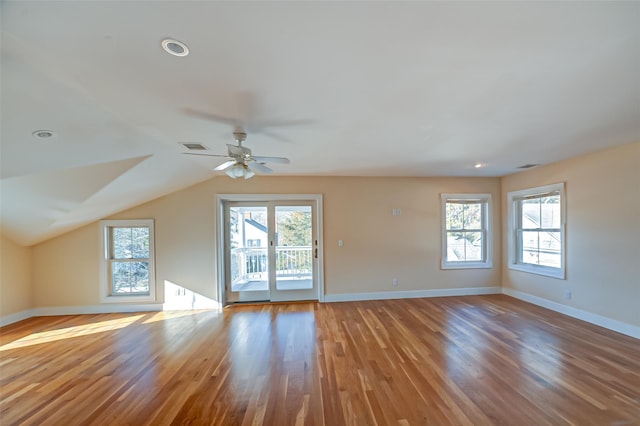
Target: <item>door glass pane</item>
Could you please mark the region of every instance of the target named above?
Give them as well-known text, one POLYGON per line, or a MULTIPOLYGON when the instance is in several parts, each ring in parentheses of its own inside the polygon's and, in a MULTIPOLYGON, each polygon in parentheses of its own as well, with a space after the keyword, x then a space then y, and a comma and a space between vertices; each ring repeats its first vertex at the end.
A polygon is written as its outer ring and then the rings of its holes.
POLYGON ((269 284, 267 250, 268 246, 267 207, 257 207, 231 206, 229 214, 230 257, 231 279, 231 291, 264 291, 269 289, 269 284))
POLYGON ((311 206, 275 206, 276 242, 276 290, 300 290, 313 289, 313 260, 312 221, 312 211, 311 206))

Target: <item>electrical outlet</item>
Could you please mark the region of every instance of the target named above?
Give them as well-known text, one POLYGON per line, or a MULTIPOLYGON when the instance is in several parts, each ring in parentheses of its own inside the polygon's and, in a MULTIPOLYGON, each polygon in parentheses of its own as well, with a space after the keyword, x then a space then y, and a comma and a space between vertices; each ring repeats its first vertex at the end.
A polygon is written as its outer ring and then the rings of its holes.
POLYGON ((572 296, 571 291, 565 290, 564 295, 564 299, 566 300, 570 300, 572 296))
POLYGON ((393 286, 397 286, 398 284, 398 280, 397 278, 393 278, 392 280, 392 284, 393 286))

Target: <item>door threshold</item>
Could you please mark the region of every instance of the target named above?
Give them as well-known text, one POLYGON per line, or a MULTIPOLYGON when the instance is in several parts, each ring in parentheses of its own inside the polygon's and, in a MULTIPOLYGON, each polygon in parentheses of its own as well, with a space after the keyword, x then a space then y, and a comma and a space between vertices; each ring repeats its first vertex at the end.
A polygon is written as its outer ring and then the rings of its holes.
POLYGON ((230 308, 236 306, 252 306, 273 305, 296 304, 312 303, 316 303, 319 301, 316 299, 312 299, 308 300, 283 301, 272 301, 268 300, 260 301, 243 301, 233 302, 228 304, 223 308, 230 308))

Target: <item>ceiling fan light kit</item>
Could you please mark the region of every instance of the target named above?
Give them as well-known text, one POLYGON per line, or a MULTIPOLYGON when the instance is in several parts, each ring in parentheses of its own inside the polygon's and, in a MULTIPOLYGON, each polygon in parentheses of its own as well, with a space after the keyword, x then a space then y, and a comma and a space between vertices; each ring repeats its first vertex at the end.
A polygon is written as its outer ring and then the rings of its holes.
POLYGON ((232 166, 226 169, 225 172, 228 176, 234 179, 241 177, 245 179, 249 179, 255 175, 255 172, 249 169, 246 164, 239 164, 237 163, 232 166))

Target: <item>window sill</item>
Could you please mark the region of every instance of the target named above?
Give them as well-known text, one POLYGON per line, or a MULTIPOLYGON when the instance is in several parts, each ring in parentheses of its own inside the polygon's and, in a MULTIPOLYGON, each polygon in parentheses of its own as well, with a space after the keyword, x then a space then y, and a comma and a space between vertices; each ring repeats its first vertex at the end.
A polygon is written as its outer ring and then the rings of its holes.
POLYGON ((156 298, 151 295, 122 295, 120 296, 102 296, 100 302, 101 303, 118 303, 125 304, 129 303, 152 302, 156 302, 156 298))
POLYGON ((458 269, 487 269, 492 268, 492 262, 446 262, 442 261, 441 264, 441 269, 445 270, 458 269))
POLYGON ((540 275, 562 280, 566 280, 564 269, 560 268, 553 268, 542 266, 523 264, 510 264, 509 269, 533 274, 540 275))

